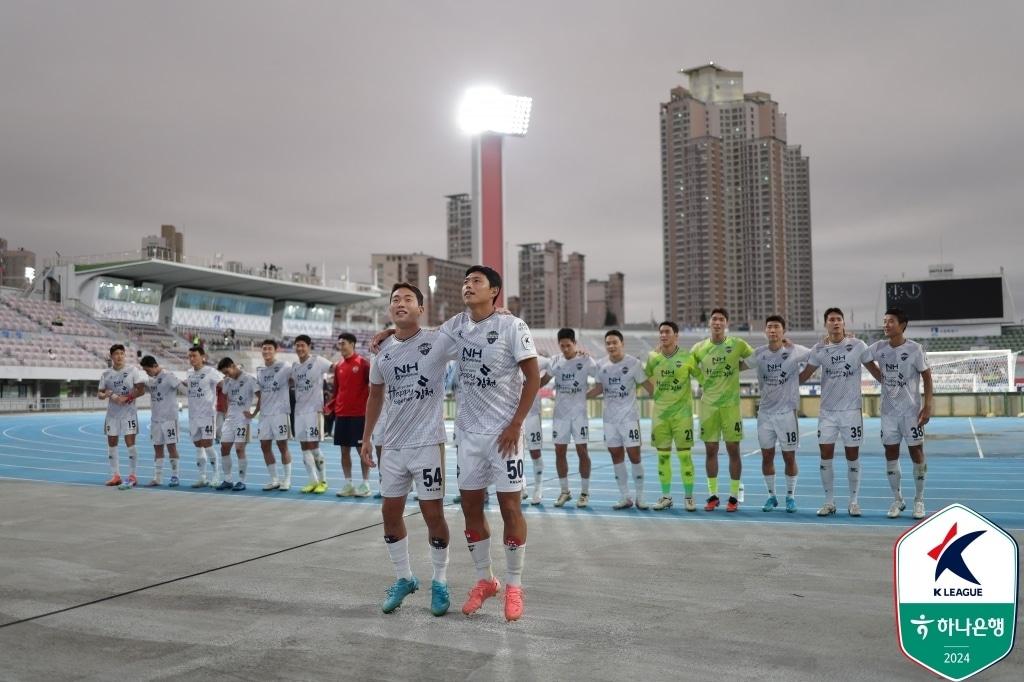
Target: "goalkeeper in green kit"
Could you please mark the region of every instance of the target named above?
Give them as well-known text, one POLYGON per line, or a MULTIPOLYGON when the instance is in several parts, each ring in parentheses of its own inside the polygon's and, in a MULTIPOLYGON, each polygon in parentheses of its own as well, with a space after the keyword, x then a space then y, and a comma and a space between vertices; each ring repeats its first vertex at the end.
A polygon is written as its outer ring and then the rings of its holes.
POLYGON ((718 463, 719 441, 724 440, 729 458, 730 492, 726 512, 737 512, 741 477, 740 441, 743 435, 743 426, 740 408, 739 375, 744 365, 743 360, 753 354, 751 346, 741 338, 726 336, 728 315, 724 308, 714 308, 709 319, 710 338, 695 344, 691 351, 700 374, 703 391, 701 399, 700 420, 701 439, 705 445, 709 495, 704 511, 712 511, 719 506, 718 487, 718 463))
POLYGON ((687 511, 696 511, 696 505, 693 499, 694 469, 691 452, 694 438, 693 409, 691 378, 700 379, 692 354, 678 347, 678 325, 666 320, 659 325, 659 348, 651 352, 644 367, 646 375, 650 377, 655 387, 652 426, 652 442, 658 454, 658 471, 662 492, 660 499, 653 506, 654 510, 665 510, 672 506, 671 486, 672 476, 671 451, 674 442, 679 461, 687 511))

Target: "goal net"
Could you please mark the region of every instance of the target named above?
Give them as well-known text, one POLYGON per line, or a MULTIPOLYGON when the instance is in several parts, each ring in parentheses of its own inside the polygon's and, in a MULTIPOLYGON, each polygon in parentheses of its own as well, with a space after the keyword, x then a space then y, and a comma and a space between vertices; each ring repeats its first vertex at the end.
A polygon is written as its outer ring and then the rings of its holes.
MULTIPOLYGON (((935 393, 1006 393, 1014 390, 1016 356, 1012 350, 973 350, 967 351, 927 352, 927 359, 931 372, 935 393)), ((865 370, 863 383, 866 389, 869 384, 873 384, 871 392, 878 392, 878 385, 865 370)))

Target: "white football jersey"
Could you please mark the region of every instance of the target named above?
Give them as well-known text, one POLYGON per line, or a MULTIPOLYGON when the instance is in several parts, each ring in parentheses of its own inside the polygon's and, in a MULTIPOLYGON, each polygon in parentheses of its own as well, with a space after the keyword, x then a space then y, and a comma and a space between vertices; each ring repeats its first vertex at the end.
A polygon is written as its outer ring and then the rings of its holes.
POLYGON ((292 365, 287 362, 278 360, 269 366, 264 365, 257 368, 256 377, 261 395, 261 413, 265 416, 290 415, 291 409, 289 391, 289 380, 292 370, 292 365))
POLYGON ((821 368, 821 399, 820 410, 825 412, 860 410, 862 406, 862 391, 861 384, 862 368, 868 348, 862 340, 854 338, 844 338, 839 343, 819 342, 814 346, 807 361, 807 365, 821 368))
POLYGON ((307 358, 305 362, 297 362, 292 366, 291 375, 295 390, 295 412, 305 414, 310 413, 323 412, 324 403, 323 399, 324 375, 331 370, 332 364, 329 360, 321 356, 315 355, 307 358))
POLYGON ((224 375, 212 366, 204 366, 197 370, 190 368, 187 373, 186 381, 188 389, 188 401, 189 419, 197 423, 214 418, 216 403, 216 386, 224 379, 224 375))
POLYGON ((916 342, 908 339, 900 346, 893 348, 886 338, 876 342, 869 347, 865 361, 873 360, 877 362, 883 377, 881 388, 882 401, 880 414, 888 416, 896 416, 917 414, 921 411, 920 374, 929 369, 923 347, 916 342))
POLYGON ((170 422, 177 420, 178 399, 178 388, 183 383, 175 374, 163 368, 156 377, 150 377, 146 385, 151 397, 151 422, 170 422))
POLYGON ((593 358, 588 356, 579 356, 568 359, 560 354, 552 359, 548 373, 552 375, 555 390, 554 419, 568 419, 586 415, 586 393, 588 389, 588 377, 597 376, 597 365, 593 358))
POLYGON ((446 439, 443 416, 444 393, 444 381, 447 364, 454 356, 455 343, 442 332, 421 329, 416 335, 403 341, 391 336, 382 345, 379 353, 371 360, 370 384, 385 385, 385 404, 388 417, 382 441, 378 444, 387 449, 411 448, 444 443, 446 439))
POLYGON ((244 419, 243 412, 250 410, 253 406, 255 395, 261 391, 256 380, 252 375, 242 372, 236 380, 226 376, 223 385, 223 390, 228 400, 228 408, 226 418, 231 419, 244 419))
POLYGON ((746 364, 756 371, 760 389, 759 413, 772 414, 796 411, 799 404, 799 379, 800 367, 808 358, 810 351, 806 347, 795 345, 790 347, 782 346, 774 352, 766 344, 757 348, 752 355, 745 359, 746 364))
POLYGON ((635 357, 627 355, 619 362, 615 363, 606 357, 599 362, 597 377, 603 389, 603 419, 605 423, 613 424, 633 423, 639 419, 636 395, 638 386, 643 384, 647 379, 643 364, 635 357))
POLYGON ((517 363, 537 356, 530 331, 525 322, 514 316, 495 313, 475 323, 468 312, 462 312, 446 322, 439 330, 455 342, 459 370, 458 389, 456 393, 457 407, 456 428, 461 432, 491 435, 500 434, 509 423, 517 410, 524 379, 517 363))
MULTIPOLYGON (((136 384, 147 384, 149 378, 142 370, 137 367, 125 365, 119 370, 109 368, 104 370, 99 381, 98 389, 112 391, 116 395, 128 396, 132 394, 136 384)), ((106 415, 108 419, 120 419, 138 416, 135 401, 125 404, 118 404, 108 400, 106 415)))

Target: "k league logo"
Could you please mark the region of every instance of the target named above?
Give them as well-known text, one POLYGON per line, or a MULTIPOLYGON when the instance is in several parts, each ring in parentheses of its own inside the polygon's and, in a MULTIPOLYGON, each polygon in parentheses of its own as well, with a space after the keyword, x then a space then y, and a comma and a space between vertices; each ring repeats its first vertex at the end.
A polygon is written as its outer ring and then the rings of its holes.
POLYGON ((991 521, 965 506, 954 504, 941 510, 905 533, 895 544, 894 559, 897 632, 900 649, 912 661, 949 680, 963 680, 997 663, 1009 654, 1014 642, 1019 584, 1017 544, 1013 537, 991 521))

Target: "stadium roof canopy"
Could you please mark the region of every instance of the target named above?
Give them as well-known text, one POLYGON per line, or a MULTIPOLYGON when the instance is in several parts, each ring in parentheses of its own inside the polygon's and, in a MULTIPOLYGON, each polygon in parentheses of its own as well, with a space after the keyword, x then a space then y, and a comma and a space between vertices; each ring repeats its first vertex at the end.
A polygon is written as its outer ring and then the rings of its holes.
POLYGON ((371 285, 352 283, 346 289, 281 280, 211 268, 155 259, 91 265, 80 264, 75 266, 75 272, 80 283, 97 276, 105 275, 138 281, 147 281, 161 284, 168 288, 181 287, 272 299, 342 306, 378 298, 383 294, 371 285))

